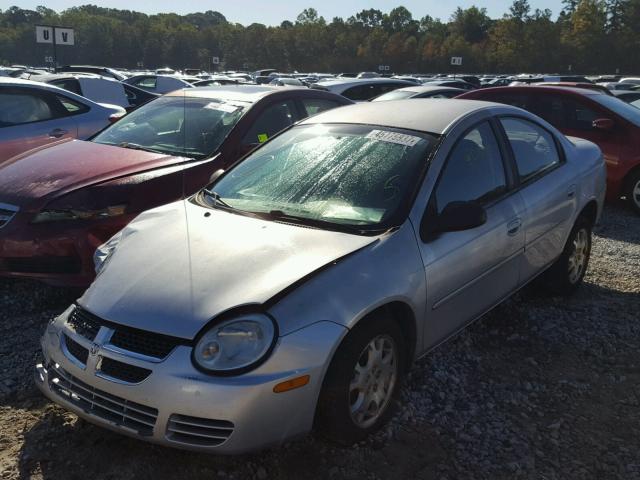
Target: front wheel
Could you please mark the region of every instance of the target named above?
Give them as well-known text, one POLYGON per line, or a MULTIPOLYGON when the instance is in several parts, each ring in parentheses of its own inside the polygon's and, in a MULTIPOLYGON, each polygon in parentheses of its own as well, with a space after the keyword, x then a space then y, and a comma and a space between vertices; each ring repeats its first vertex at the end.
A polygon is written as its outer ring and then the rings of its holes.
POLYGON ((316 430, 329 439, 345 445, 350 445, 362 440, 387 422, 393 413, 393 408, 398 398, 405 368, 406 342, 400 329, 395 322, 382 316, 378 316, 362 320, 347 336, 339 347, 326 374, 319 400, 315 423, 316 430))
POLYGON ((574 226, 569 236, 562 254, 544 275, 545 285, 552 293, 562 295, 570 295, 578 288, 583 281, 589 263, 592 241, 592 225, 585 217, 579 217, 574 226))
POLYGON ((626 188, 625 195, 628 202, 632 209, 634 209, 636 213, 640 214, 640 171, 635 171, 637 172, 631 174, 626 183, 626 188))

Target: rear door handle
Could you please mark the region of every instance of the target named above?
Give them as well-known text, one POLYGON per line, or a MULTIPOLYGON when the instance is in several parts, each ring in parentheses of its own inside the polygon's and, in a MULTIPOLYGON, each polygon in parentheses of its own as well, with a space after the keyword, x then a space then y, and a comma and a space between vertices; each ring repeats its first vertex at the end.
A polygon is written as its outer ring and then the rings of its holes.
POLYGON ((517 234, 521 227, 522 223, 521 224, 521 219, 517 218, 508 223, 507 228, 507 232, 509 236, 513 236, 517 234))
POLYGON ((57 128, 48 133, 50 137, 59 138, 67 134, 68 132, 68 130, 60 129, 61 128, 57 128))
POLYGON ((567 193, 568 198, 573 198, 576 194, 576 185, 571 185, 568 190, 567 193))

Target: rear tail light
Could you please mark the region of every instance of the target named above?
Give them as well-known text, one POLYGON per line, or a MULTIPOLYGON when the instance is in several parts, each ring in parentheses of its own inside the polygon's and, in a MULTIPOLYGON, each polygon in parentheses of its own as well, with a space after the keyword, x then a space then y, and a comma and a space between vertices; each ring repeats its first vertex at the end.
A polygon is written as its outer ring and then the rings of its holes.
POLYGON ((108 119, 110 123, 114 123, 120 119, 126 114, 124 113, 117 113, 110 115, 108 119))

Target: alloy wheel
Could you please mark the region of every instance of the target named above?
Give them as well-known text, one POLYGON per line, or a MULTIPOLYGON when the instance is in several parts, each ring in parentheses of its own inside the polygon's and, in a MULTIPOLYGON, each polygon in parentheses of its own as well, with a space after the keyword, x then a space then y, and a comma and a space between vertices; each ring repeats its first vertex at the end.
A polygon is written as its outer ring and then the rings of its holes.
POLYGON ((578 282, 584 273, 588 259, 589 247, 589 235, 586 229, 582 228, 576 232, 573 242, 573 248, 568 260, 568 274, 570 283, 574 284, 578 282))
POLYGON ((382 416, 388 406, 393 394, 398 374, 398 357, 394 340, 389 335, 378 335, 367 344, 361 353, 355 366, 349 389, 350 415, 353 421, 359 428, 369 428, 382 416))

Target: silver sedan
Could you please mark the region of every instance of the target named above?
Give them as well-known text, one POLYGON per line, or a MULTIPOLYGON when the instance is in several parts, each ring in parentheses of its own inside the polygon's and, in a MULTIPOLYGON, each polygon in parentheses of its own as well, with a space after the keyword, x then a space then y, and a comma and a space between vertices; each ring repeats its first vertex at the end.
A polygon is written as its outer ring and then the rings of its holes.
POLYGON ((119 106, 107 104, 99 104, 81 96, 55 86, 27 80, 8 78, 0 78, 0 163, 24 152, 56 142, 75 138, 86 139, 119 118, 126 114, 125 109, 119 106))
POLYGON ((275 444, 316 429, 330 439, 349 444, 360 440, 389 420, 410 364, 541 274, 549 291, 568 295, 580 285, 588 265, 592 227, 600 216, 605 189, 605 168, 600 150, 588 141, 568 139, 538 117, 514 107, 481 102, 450 100, 404 100, 353 105, 329 111, 301 122, 263 145, 227 172, 219 172, 210 186, 190 199, 145 212, 96 252, 97 279, 82 297, 48 325, 42 339, 43 361, 36 366, 36 383, 50 399, 90 421, 137 438, 171 446, 224 453, 238 453, 275 444))

